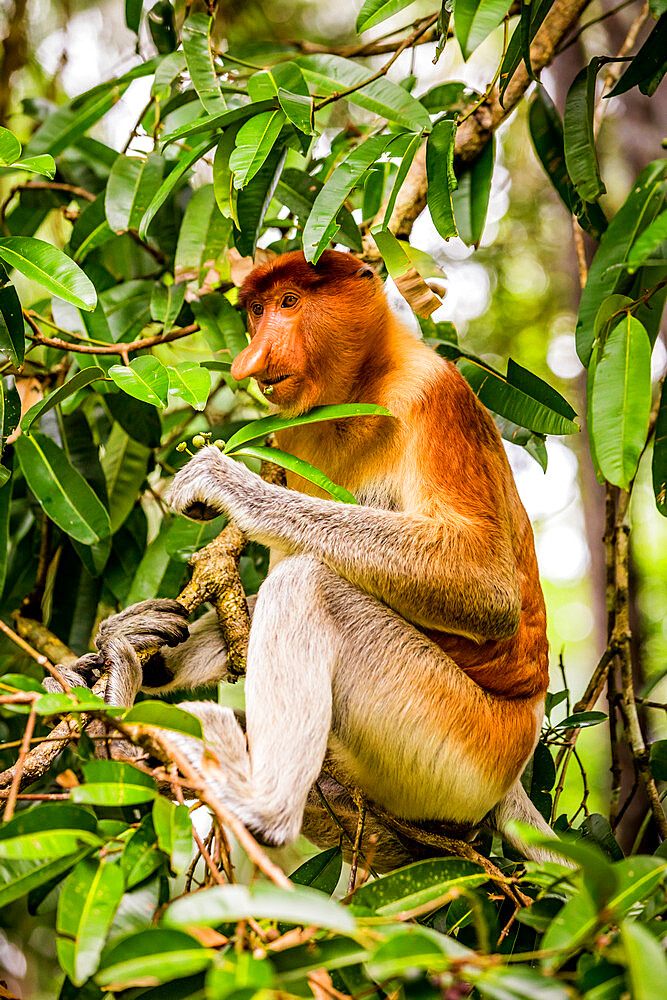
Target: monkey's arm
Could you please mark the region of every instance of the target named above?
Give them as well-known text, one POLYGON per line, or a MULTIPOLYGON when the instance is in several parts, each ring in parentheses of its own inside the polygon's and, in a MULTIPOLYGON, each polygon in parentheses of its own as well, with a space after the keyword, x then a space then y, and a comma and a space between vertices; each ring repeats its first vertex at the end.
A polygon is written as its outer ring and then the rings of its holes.
POLYGON ((518 627, 521 611, 520 585, 507 528, 499 518, 482 528, 464 517, 439 520, 318 499, 268 484, 211 445, 198 452, 175 478, 170 499, 175 510, 199 520, 225 513, 252 539, 290 554, 310 553, 365 591, 378 597, 408 620, 423 627, 461 632, 482 640, 511 637, 518 627))

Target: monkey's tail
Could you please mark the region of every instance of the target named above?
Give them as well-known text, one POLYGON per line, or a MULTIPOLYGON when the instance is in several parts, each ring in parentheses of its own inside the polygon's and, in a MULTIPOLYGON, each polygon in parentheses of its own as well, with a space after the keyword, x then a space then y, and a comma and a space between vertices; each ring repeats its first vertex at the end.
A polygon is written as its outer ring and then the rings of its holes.
POLYGON ((545 837, 556 840, 557 837, 528 796, 520 781, 518 779, 504 797, 486 817, 485 824, 491 831, 496 831, 513 847, 521 853, 529 860, 540 863, 551 861, 570 866, 570 862, 564 857, 545 848, 528 844, 513 829, 512 822, 517 821, 531 826, 545 837))

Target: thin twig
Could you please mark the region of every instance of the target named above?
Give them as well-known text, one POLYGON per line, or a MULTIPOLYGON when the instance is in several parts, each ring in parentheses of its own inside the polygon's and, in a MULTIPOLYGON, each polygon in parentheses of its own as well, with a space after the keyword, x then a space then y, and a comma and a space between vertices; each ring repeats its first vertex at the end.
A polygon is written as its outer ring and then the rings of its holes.
POLYGON ((365 802, 362 796, 358 795, 355 800, 358 810, 358 819, 356 831, 347 890, 348 895, 354 892, 355 888, 358 864, 359 851, 362 840, 366 808, 365 802))
POLYGON ((8 626, 0 618, 0 630, 17 646, 40 665, 60 683, 66 693, 71 693, 72 688, 58 669, 51 663, 47 657, 37 651, 28 643, 8 626))
POLYGON ((161 334, 144 338, 125 344, 118 343, 101 346, 76 343, 69 343, 58 338, 45 337, 24 310, 24 316, 33 330, 37 329, 37 333, 30 338, 34 345, 52 347, 59 350, 88 354, 101 355, 119 355, 123 357, 132 352, 178 340, 199 331, 200 327, 196 323, 161 334))
POLYGON ((16 802, 16 798, 19 791, 24 764, 29 750, 30 743, 36 720, 35 700, 33 703, 27 722, 21 747, 15 769, 14 777, 9 792, 3 816, 3 821, 7 822, 12 818, 16 802))
MULTIPOLYGON (((609 102, 603 99, 609 92, 620 76, 625 67, 624 63, 615 61, 605 67, 602 77, 602 89, 595 109, 593 126, 594 130, 594 137, 598 134, 603 118, 609 106, 609 102)), ((617 59, 621 60, 634 45, 639 32, 649 15, 649 4, 647 0, 632 23, 624 41, 617 54, 617 59)))

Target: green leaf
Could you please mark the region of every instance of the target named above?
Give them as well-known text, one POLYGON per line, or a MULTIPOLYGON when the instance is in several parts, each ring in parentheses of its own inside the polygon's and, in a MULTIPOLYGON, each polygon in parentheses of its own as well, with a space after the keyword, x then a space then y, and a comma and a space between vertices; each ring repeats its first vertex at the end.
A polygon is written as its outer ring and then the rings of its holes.
POLYGON ((650 751, 650 763, 651 771, 656 780, 663 781, 667 781, 667 740, 658 740, 651 744, 650 751))
POLYGON ((667 960, 662 946, 647 928, 635 921, 625 920, 620 925, 621 937, 626 957, 633 1000, 654 1000, 665 995, 665 985, 667 981, 667 960))
POLYGON ((184 805, 178 805, 159 795, 154 801, 152 815, 154 828, 156 833, 159 847, 171 859, 171 868, 175 874, 182 874, 187 868, 191 860, 193 839, 192 830, 192 822, 190 818, 188 807, 184 805))
POLYGON ((0 885, 0 905, 5 906, 25 896, 34 889, 46 884, 61 876, 71 868, 84 856, 92 851, 94 847, 87 847, 84 852, 78 851, 43 863, 41 859, 26 869, 21 868, 14 877, 0 885))
POLYGON ((159 701, 146 700, 134 706, 126 712, 122 719, 124 723, 136 725, 149 725, 181 733, 196 739, 203 739, 201 725, 198 718, 185 710, 175 705, 159 701))
POLYGON ((652 479, 657 508, 662 515, 667 517, 667 379, 662 386, 658 415, 655 428, 652 465, 652 479))
POLYGON ((441 237, 446 240, 457 235, 452 199, 452 194, 458 185, 453 168, 453 160, 457 127, 456 120, 446 115, 436 122, 427 140, 426 153, 426 168, 428 183, 427 200, 433 223, 441 237))
POLYGON ((233 219, 238 228, 238 220, 236 216, 236 190, 233 184, 234 179, 229 161, 236 142, 236 135, 241 125, 232 125, 225 129, 220 139, 215 152, 213 167, 213 186, 217 205, 220 212, 225 219, 233 219))
POLYGON ((481 401, 490 409, 520 425, 537 433, 552 434, 568 434, 578 432, 579 428, 574 422, 511 384, 508 380, 480 361, 461 354, 459 353, 458 367, 481 401))
POLYGON ((0 597, 4 593, 10 550, 9 542, 10 532, 10 518, 12 507, 12 496, 14 484, 13 471, 13 458, 11 454, 6 466, 0 466, 0 468, 9 474, 9 478, 0 491, 0 597))
POLYGON ((596 368, 592 404, 592 425, 588 428, 594 442, 596 457, 602 472, 608 481, 622 488, 627 488, 635 474, 641 452, 646 442, 651 402, 651 386, 650 367, 651 347, 645 327, 628 312, 610 332, 605 342, 596 368))
POLYGON ((157 283, 154 288, 151 298, 150 309, 152 318, 156 321, 163 323, 165 330, 169 330, 176 319, 184 303, 186 287, 184 282, 176 283, 167 284, 157 283))
POLYGON ((211 377, 209 371, 195 364, 185 362, 173 367, 168 367, 169 383, 169 393, 179 398, 195 409, 201 411, 205 408, 211 388, 211 377))
MULTIPOLYGON (((295 168, 286 168, 282 172, 275 191, 275 198, 297 216, 300 223, 304 225, 311 211, 315 198, 324 185, 318 178, 295 168)), ((341 227, 337 235, 337 240, 352 249, 362 250, 361 236, 357 224, 348 208, 343 206, 335 219, 341 227)))
POLYGON ((223 295, 211 294, 192 302, 191 306, 196 319, 203 331, 209 348, 214 355, 224 354, 230 362, 243 350, 248 346, 248 338, 241 315, 223 295))
POLYGON ((71 789, 71 801, 101 806, 111 806, 132 805, 153 800, 157 793, 155 783, 152 778, 128 763, 106 760, 98 760, 85 763, 83 769, 86 783, 71 789))
POLYGON ((142 0, 125 0, 125 22, 128 29, 136 34, 138 34, 141 21, 141 17, 143 8, 143 4, 142 0))
POLYGON ((493 135, 480 154, 466 171, 460 176, 456 190, 452 194, 452 202, 458 234, 465 244, 478 247, 482 237, 487 214, 495 157, 495 143, 493 135))
POLYGON ((226 264, 224 253, 228 245, 232 226, 231 221, 222 215, 216 203, 213 185, 207 184, 200 187, 195 190, 188 204, 179 233, 174 268, 175 277, 178 282, 195 280, 199 285, 202 278, 210 268, 222 269, 226 264), (218 263, 223 257, 223 264, 218 263))
POLYGON ((116 532, 126 520, 134 506, 146 476, 148 463, 151 453, 150 449, 127 434, 121 426, 114 424, 107 440, 101 465, 104 473, 108 498, 112 535, 116 532))
POLYGON ((227 111, 227 106, 219 86, 213 56, 211 40, 211 32, 214 19, 204 12, 194 12, 187 17, 182 30, 182 41, 187 67, 194 87, 206 111, 210 114, 219 114, 227 111))
POLYGON ((93 544, 107 537, 110 532, 109 515, 91 488, 70 463, 64 453, 50 437, 40 433, 20 434, 15 444, 15 448, 26 482, 47 516, 69 536, 85 544, 93 544))
POLYGON ((587 202, 594 202, 607 190, 601 179, 595 144, 594 123, 596 77, 599 69, 607 60, 603 57, 594 57, 588 65, 577 74, 568 92, 564 112, 564 149, 567 171, 580 197, 587 202))
POLYGON ((182 153, 178 158, 175 164, 153 197, 144 213, 139 226, 139 235, 145 240, 151 223, 156 214, 190 169, 217 142, 217 138, 209 138, 197 144, 188 151, 182 153))
POLYGON ((55 162, 52 156, 45 154, 29 157, 13 164, 7 168, 0 168, 0 174, 8 173, 16 171, 31 173, 36 173, 50 179, 54 178, 56 170, 55 162))
POLYGON ((88 859, 79 862, 63 884, 58 903, 56 926, 59 936, 56 942, 59 962, 73 983, 79 987, 96 971, 105 940, 124 891, 124 883, 121 871, 117 864, 88 859))
POLYGON ((270 153, 262 167, 247 185, 238 191, 236 206, 236 221, 239 231, 235 233, 236 248, 242 256, 254 256, 257 244, 266 214, 280 176, 287 154, 287 148, 276 146, 270 153))
POLYGON ((395 205, 398 195, 406 178, 415 156, 423 141, 423 132, 412 138, 402 158, 395 178, 387 205, 382 225, 384 229, 388 227, 395 205))
MULTIPOLYGON (((553 4, 554 0, 532 0, 532 2, 524 3, 521 10, 521 18, 511 37, 501 66, 500 77, 500 101, 503 105, 504 94, 522 59, 526 60, 526 55, 529 50, 530 44, 553 4), (528 14, 531 18, 528 24, 528 14)), ((527 67, 530 75, 532 75, 532 67, 527 67)))
MULTIPOLYGON (((31 139, 27 148, 30 155, 47 154, 56 157, 80 138, 89 128, 103 117, 121 98, 129 85, 127 75, 116 80, 102 92, 90 92, 93 96, 79 104, 86 95, 82 95, 57 110, 47 118, 31 139)), ((135 75, 146 75, 152 71, 148 62, 139 67, 143 71, 135 75)))
POLYGON ((307 412, 295 417, 287 417, 276 414, 248 423, 228 439, 225 448, 226 454, 233 454, 243 445, 252 442, 261 441, 269 435, 280 430, 305 424, 357 416, 394 416, 384 407, 374 404, 352 403, 354 404, 339 404, 314 407, 307 412))
POLYGON ((469 58, 471 54, 503 20, 510 6, 509 0, 455 0, 454 11, 454 22, 456 37, 460 45, 465 61, 469 58))
POLYGON ((0 264, 0 351, 17 367, 23 364, 25 349, 25 329, 20 300, 13 285, 9 283, 4 269, 0 264))
POLYGON ((169 381, 167 370, 157 358, 149 355, 145 355, 134 359, 129 366, 115 365, 110 368, 108 373, 110 378, 125 392, 141 401, 162 407, 166 406, 169 381))
POLYGON ((633 274, 658 247, 667 240, 667 210, 654 219, 633 244, 627 258, 626 265, 629 274, 633 274))
POLYGON ((232 956, 228 950, 221 964, 210 969, 206 977, 206 997, 224 1000, 229 997, 235 1000, 248 1000, 258 994, 263 997, 265 991, 270 990, 274 981, 274 973, 271 963, 263 958, 256 958, 248 952, 239 952, 232 956))
POLYGON ((94 202, 88 204, 75 221, 69 243, 69 250, 76 261, 83 261, 88 254, 96 247, 102 245, 113 237, 114 233, 107 221, 105 211, 105 192, 101 192, 96 198, 94 202))
POLYGON ((13 133, 4 127, 0 127, 0 165, 9 165, 14 163, 20 157, 22 148, 19 140, 13 133))
POLYGON ((536 152, 553 186, 570 213, 576 215, 581 226, 598 241, 607 227, 607 220, 598 202, 586 202, 581 200, 572 183, 566 169, 562 123, 557 110, 543 87, 537 86, 529 106, 529 124, 532 141, 536 152))
MULTIPOLYGON (((443 971, 450 967, 451 961, 448 951, 453 946, 457 946, 457 942, 433 931, 429 928, 406 925, 400 932, 392 936, 377 948, 371 959, 366 964, 367 973, 376 981, 383 981, 397 976, 409 978, 415 977, 418 970, 427 969, 431 972, 443 971)), ((468 949, 461 949, 465 954, 468 949)))
POLYGON ((345 488, 334 483, 321 471, 306 461, 278 449, 251 444, 241 446, 234 451, 235 456, 247 456, 274 463, 313 483, 340 502, 346 503, 357 504, 356 497, 345 488))
POLYGON ((362 886, 354 893, 351 906, 354 912, 361 913, 369 909, 378 915, 391 916, 429 904, 440 905, 438 901, 456 887, 473 888, 488 881, 488 874, 476 864, 465 859, 454 858, 416 862, 362 886))
POLYGON ((546 382, 528 370, 521 366, 511 358, 508 359, 507 380, 510 384, 536 399, 568 420, 573 421, 577 416, 576 412, 564 397, 556 390, 546 382))
POLYGON ((638 52, 613 89, 605 97, 610 98, 625 93, 637 85, 642 93, 650 97, 654 93, 661 81, 667 69, 667 17, 664 12, 638 52))
POLYGON ((95 381, 105 378, 105 373, 101 368, 93 366, 82 370, 78 372, 64 384, 34 405, 27 411, 21 420, 21 428, 24 432, 29 430, 34 421, 76 392, 95 381))
POLYGON ((45 694, 35 702, 35 710, 38 715, 47 716, 94 710, 105 710, 106 706, 104 700, 95 695, 86 688, 74 687, 71 693, 49 693, 45 694))
POLYGON ((290 876, 290 880, 296 884, 309 886, 327 894, 332 895, 338 884, 342 868, 342 850, 338 847, 334 847, 320 853, 309 859, 297 868, 290 876))
POLYGON ((157 928, 149 928, 113 943, 103 956, 100 968, 95 978, 97 983, 103 988, 113 987, 114 991, 137 984, 159 984, 193 975, 210 966, 217 956, 217 952, 203 947, 195 938, 184 932, 157 928))
POLYGON ((139 826, 126 843, 120 862, 125 878, 126 887, 129 889, 143 882, 159 869, 164 869, 164 856, 159 848, 151 814, 145 814, 139 826))
POLYGON ((142 158, 119 155, 113 166, 108 179, 105 198, 105 207, 106 217, 110 228, 117 233, 129 230, 136 231, 157 189, 161 183, 165 166, 165 162, 162 156, 152 152, 147 158, 142 158))
POLYGON ((160 443, 161 429, 160 419, 156 410, 152 405, 141 402, 121 392, 105 394, 105 403, 111 415, 130 436, 151 449, 158 447, 160 443))
POLYGON ((285 121, 285 115, 282 110, 272 110, 252 117, 243 124, 236 135, 235 147, 230 156, 229 166, 234 174, 234 187, 238 189, 244 187, 257 173, 266 160, 274 146, 285 121))
POLYGON ((292 122, 300 131, 307 135, 313 135, 317 134, 313 124, 314 116, 314 102, 312 97, 294 93, 282 87, 278 89, 278 97, 281 108, 288 120, 292 122))
POLYGON ((560 722, 555 724, 553 728, 558 730, 562 730, 578 728, 585 728, 598 725, 607 721, 608 717, 607 713, 596 711, 574 713, 560 722))
POLYGON ((622 268, 611 270, 612 266, 626 261, 632 246, 643 231, 664 208, 667 170, 667 161, 663 159, 652 162, 643 169, 624 203, 610 222, 590 267, 586 285, 582 293, 576 331, 576 345, 578 355, 584 365, 588 365, 595 336, 594 324, 596 315, 603 300, 613 293, 629 292, 629 279, 624 274, 622 268))
MULTIPOLYGON (((386 119, 391 123, 413 131, 420 131, 425 128, 430 128, 430 118, 420 103, 399 85, 383 77, 346 96, 347 100, 386 119)), ((336 55, 318 54, 298 57, 295 61, 302 70, 306 79, 318 95, 330 96, 347 88, 357 86, 370 76, 368 69, 355 62, 336 55)))
POLYGON ((329 242, 333 239, 340 228, 336 218, 346 199, 371 164, 378 160, 396 136, 383 134, 373 136, 363 141, 342 160, 317 195, 303 233, 304 254, 309 262, 316 263, 329 242))
POLYGON ((208 115, 180 127, 162 137, 163 148, 173 142, 198 134, 217 132, 221 130, 227 130, 230 126, 241 123, 250 117, 268 110, 276 108, 277 104, 276 99, 255 102, 231 109, 221 114, 213 115, 208 115))
POLYGON ((26 277, 42 285, 50 294, 60 297, 82 309, 91 310, 95 307, 97 296, 94 286, 81 269, 61 251, 42 240, 31 237, 15 236, 0 239, 0 257, 11 267, 19 271, 26 277))
POLYGON ((73 854, 86 844, 97 845, 102 844, 95 831, 97 826, 96 819, 90 811, 63 802, 46 802, 20 812, 11 820, 0 826, 0 857, 14 859, 34 859, 55 858, 73 854))
POLYGON ((365 0, 365 1, 357 17, 355 29, 359 35, 366 30, 379 24, 410 5, 415 0, 365 0))
POLYGON ((343 934, 354 933, 355 921, 349 910, 314 889, 299 887, 289 891, 267 883, 258 883, 251 887, 240 885, 229 885, 214 887, 174 901, 167 908, 162 919, 164 925, 168 927, 187 926, 191 924, 214 926, 220 923, 245 919, 252 917, 256 919, 266 918, 304 925, 310 924, 343 934))

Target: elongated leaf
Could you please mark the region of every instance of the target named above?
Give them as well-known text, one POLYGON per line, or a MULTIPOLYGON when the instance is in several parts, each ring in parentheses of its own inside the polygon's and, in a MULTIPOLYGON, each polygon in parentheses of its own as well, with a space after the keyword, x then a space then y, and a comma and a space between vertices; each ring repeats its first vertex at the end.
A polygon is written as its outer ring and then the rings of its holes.
POLYGON ((97 823, 93 814, 87 810, 64 802, 48 802, 20 812, 10 821, 0 826, 0 857, 42 860, 46 858, 55 858, 73 854, 86 844, 99 845, 101 841, 96 832, 97 823))
POLYGON ((147 928, 139 934, 135 933, 113 944, 104 955, 95 981, 103 988, 113 987, 114 991, 137 984, 168 982, 198 973, 212 964, 217 955, 216 951, 204 948, 195 938, 184 932, 157 928, 147 928))
POLYGON ((495 142, 493 136, 477 158, 458 180, 458 186, 452 194, 452 202, 458 235, 466 244, 478 247, 482 237, 488 208, 495 157, 495 142))
POLYGON ((95 307, 97 296, 94 286, 81 269, 61 251, 42 240, 31 237, 16 236, 0 239, 0 256, 10 267, 15 268, 28 278, 35 281, 48 290, 50 294, 60 297, 82 309, 91 310, 95 307))
POLYGON ((239 124, 253 116, 277 107, 277 100, 273 99, 245 105, 229 110, 221 114, 204 116, 194 122, 181 126, 163 137, 163 148, 171 143, 193 135, 204 134, 225 130, 235 124, 239 124))
POLYGON ((605 96, 609 98, 625 93, 637 84, 643 94, 650 96, 654 93, 661 81, 667 69, 667 14, 663 13, 639 51, 623 74, 614 88, 605 96))
POLYGON ((76 261, 82 261, 94 248, 103 244, 112 238, 114 234, 106 219, 105 208, 105 192, 101 192, 93 202, 87 205, 75 221, 69 244, 69 250, 76 261))
POLYGON ((327 894, 332 895, 338 884, 342 868, 342 853, 339 847, 333 847, 309 859, 301 865, 290 876, 290 880, 296 884, 309 886, 327 894))
POLYGON ((379 24, 393 15, 411 4, 414 0, 365 0, 365 1, 357 17, 355 29, 359 34, 366 30, 379 24))
POLYGON ((602 349, 602 354, 596 368, 592 407, 593 422, 589 430, 594 440, 596 456, 603 474, 614 485, 627 488, 636 471, 640 455, 646 441, 651 402, 650 362, 651 348, 645 328, 635 317, 627 313, 610 332, 602 349))
POLYGON ((600 305, 611 293, 624 293, 630 290, 629 280, 625 275, 622 268, 611 270, 612 265, 625 262, 636 239, 664 208, 667 171, 667 161, 663 159, 649 164, 643 169, 624 203, 610 222, 591 265, 585 287, 582 293, 576 330, 576 341, 577 353, 583 364, 587 367, 595 335, 594 322, 600 305))
POLYGON ((167 854, 171 862, 171 867, 175 874, 181 874, 187 867, 191 859, 193 841, 192 824, 187 806, 173 803, 162 796, 158 796, 154 801, 152 815, 154 827, 160 849, 167 854))
POLYGON ((667 517, 667 380, 662 385, 660 404, 655 430, 652 466, 652 479, 657 508, 662 515, 667 517))
POLYGON ((281 88, 300 96, 309 97, 309 90, 304 76, 298 65, 292 61, 282 62, 255 73, 248 80, 247 89, 253 103, 270 100, 276 96, 281 88))
POLYGON ((188 17, 183 25, 182 40, 187 67, 194 87, 206 111, 211 115, 226 112, 227 106, 218 83, 213 57, 211 42, 211 31, 214 19, 204 12, 194 12, 188 17))
POLYGON ((105 394, 105 403, 112 416, 131 437, 150 448, 156 448, 160 445, 161 428, 160 419, 154 407, 128 396, 122 392, 105 394))
POLYGON ((21 421, 21 427, 22 431, 28 431, 36 419, 40 417, 77 391, 94 382, 105 378, 105 372, 99 367, 89 367, 78 372, 64 384, 34 405, 26 412, 21 421))
POLYGON ((269 155, 279 135, 285 120, 285 116, 282 110, 272 110, 252 117, 243 124, 237 133, 235 148, 230 157, 230 167, 234 174, 234 185, 237 189, 243 187, 254 177, 269 155))
POLYGON ((14 878, 0 886, 0 905, 5 906, 14 901, 28 895, 32 890, 50 882, 70 869, 84 856, 93 851, 93 847, 87 847, 84 851, 80 851, 46 862, 38 861, 25 870, 21 868, 14 878))
POLYGON ((446 240, 457 235, 457 231, 453 208, 452 195, 457 186, 453 168, 454 145, 457 127, 455 119, 445 115, 435 123, 427 141, 426 152, 426 167, 428 182, 427 200, 433 223, 441 237, 446 240))
POLYGON ((146 476, 148 461, 151 453, 150 449, 127 434, 118 424, 114 424, 106 443, 102 464, 108 497, 111 526, 111 532, 115 533, 125 521, 134 506, 146 476))
POLYGON ((91 488, 70 463, 64 453, 52 439, 41 433, 20 434, 15 444, 15 449, 26 481, 47 516, 69 536, 85 544, 93 544, 108 536, 110 532, 109 515, 91 488))
POLYGON ((302 132, 307 135, 317 134, 314 125, 314 102, 312 97, 293 93, 282 87, 278 91, 278 97, 281 108, 287 118, 302 132))
POLYGON ((185 283, 173 283, 169 284, 156 284, 151 297, 150 310, 153 319, 164 324, 165 329, 169 330, 176 319, 182 307, 185 296, 185 283))
POLYGON ((236 216, 236 191, 233 184, 233 175, 229 161, 236 142, 236 135, 241 125, 232 125, 225 129, 216 149, 213 167, 213 183, 216 202, 220 213, 227 219, 233 219, 238 229, 238 220, 236 216))
POLYGON ((275 448, 251 444, 238 447, 233 454, 237 456, 246 456, 272 462, 311 482, 340 502, 354 504, 358 503, 353 494, 343 487, 336 484, 322 472, 308 462, 275 448))
POLYGON ((659 246, 667 240, 667 211, 664 211, 646 228, 632 246, 627 258, 627 269, 630 274, 634 273, 659 246))
POLYGON ((139 30, 143 5, 142 0, 125 0, 125 22, 128 29, 136 34, 139 30))
POLYGON ((565 434, 576 433, 579 429, 575 423, 511 384, 507 379, 482 363, 466 356, 460 356, 457 365, 462 373, 482 402, 492 410, 522 426, 537 433, 565 434))
POLYGON ((547 383, 533 373, 519 365, 511 357, 508 361, 508 365, 506 378, 509 383, 560 414, 567 420, 573 421, 577 416, 576 412, 563 396, 547 383))
POLYGON ((509 0, 456 0, 454 11, 454 23, 456 36, 466 61, 477 47, 502 21, 510 6, 509 0))
POLYGON ((626 920, 621 923, 620 931, 629 971, 633 1000, 652 1000, 664 993, 667 980, 667 960, 660 943, 649 930, 634 921, 626 920))
POLYGON ((564 142, 565 160, 568 173, 580 197, 587 202, 593 202, 606 192, 600 173, 595 144, 593 121, 595 106, 595 92, 597 72, 607 59, 595 56, 590 63, 577 74, 568 92, 564 113, 564 142))
POLYGON ((117 233, 129 230, 137 230, 146 210, 162 180, 165 164, 165 160, 159 155, 154 153, 143 159, 120 155, 115 162, 108 179, 105 198, 106 217, 110 228, 117 233))
POLYGON ((318 891, 305 887, 297 887, 291 893, 268 883, 256 885, 250 888, 240 885, 219 886, 176 900, 169 905, 163 916, 163 924, 168 927, 187 926, 194 923, 206 926, 212 926, 227 921, 234 921, 250 917, 275 919, 298 924, 310 924, 343 933, 354 932, 355 920, 348 909, 332 901, 318 891))
POLYGON ((25 329, 20 300, 13 285, 9 283, 5 270, 0 264, 0 350, 17 367, 23 363, 25 351, 25 329))
MULTIPOLYGON (((50 179, 54 178, 56 170, 55 162, 52 156, 45 154, 29 157, 13 164, 11 168, 7 168, 7 172, 14 171, 18 171, 30 173, 36 173, 50 179)), ((1 169, 0 173, 4 173, 6 169, 1 169)))
POLYGON ((388 409, 375 404, 339 404, 315 407, 309 411, 296 417, 286 417, 276 414, 248 423, 228 439, 225 449, 226 454, 232 454, 242 445, 252 442, 262 441, 269 435, 286 428, 328 420, 339 419, 356 416, 393 416, 388 409))
POLYGON ((184 362, 175 367, 168 367, 169 383, 169 393, 181 399, 189 405, 200 411, 205 408, 211 388, 211 377, 209 371, 199 366, 188 362, 184 362))
POLYGON ((22 148, 21 144, 17 137, 9 130, 0 126, 0 165, 10 165, 20 158, 22 148))
POLYGON ((228 245, 232 227, 230 219, 223 217, 216 202, 213 185, 207 184, 197 188, 190 200, 179 232, 174 269, 177 282, 194 280, 199 284, 206 271, 212 268, 222 269, 227 264, 223 254, 228 245), (222 257, 223 264, 218 263, 222 257))
POLYGON ((336 218, 351 190, 356 186, 368 167, 376 161, 385 151, 394 138, 390 135, 377 135, 365 140, 345 157, 317 195, 303 233, 304 254, 307 260, 316 263, 329 242, 333 239, 340 228, 336 218))
MULTIPOLYGON (((48 154, 55 157, 77 141, 88 129, 105 115, 121 98, 129 85, 129 81, 120 83, 121 78, 103 92, 95 94, 81 105, 76 107, 74 101, 60 108, 48 117, 29 142, 27 149, 28 155, 48 154)), ((144 64, 144 68, 149 72, 148 64, 144 64)))
POLYGON ((397 198, 415 156, 423 141, 423 132, 412 138, 403 156, 397 172, 387 204, 383 221, 383 228, 387 228, 389 224, 395 205, 397 198))
POLYGON ((56 925, 60 936, 57 941, 58 958, 73 984, 80 986, 96 971, 107 934, 124 891, 123 877, 119 865, 90 859, 82 859, 64 882, 59 898, 56 925))
POLYGON ((533 0, 528 4, 523 4, 521 12, 522 18, 512 34, 501 66, 500 79, 501 92, 499 97, 502 105, 505 92, 522 59, 526 60, 526 51, 553 4, 554 0, 533 0), (531 17, 527 25, 527 14, 531 17))
POLYGON ((448 858, 439 860, 417 862, 360 887, 353 895, 352 910, 360 914, 369 909, 378 915, 388 916, 409 910, 437 900, 456 887, 472 888, 487 882, 488 876, 476 863, 463 859, 448 858))
POLYGON ((83 767, 86 783, 75 787, 71 792, 71 801, 81 803, 108 806, 131 805, 152 800, 157 793, 155 783, 152 778, 128 763, 106 760, 88 761, 83 767))
MULTIPOLYGON (((399 85, 383 77, 348 95, 349 101, 386 119, 390 122, 412 131, 419 131, 430 126, 430 118, 420 103, 399 85)), ((360 84, 370 75, 367 69, 359 64, 335 55, 319 54, 299 57, 295 61, 316 93, 327 96, 360 84)))
POLYGON ((129 724, 136 724, 149 725, 172 731, 179 732, 197 739, 202 739, 202 730, 200 721, 197 717, 173 704, 157 701, 144 701, 130 708, 123 717, 123 722, 129 724))
POLYGON ((151 200, 142 217, 139 228, 139 233, 142 239, 145 239, 150 225, 155 215, 191 168, 217 142, 217 138, 209 138, 195 145, 195 146, 187 152, 181 154, 176 163, 151 200))
POLYGON ((370 231, 381 253, 389 274, 400 292, 417 315, 427 317, 443 304, 428 285, 414 265, 408 253, 409 244, 405 241, 399 241, 390 231, 376 228, 370 231))
POLYGON ((538 86, 529 105, 529 124, 532 141, 536 152, 554 188, 569 211, 577 216, 581 226, 598 241, 607 227, 607 220, 598 202, 584 202, 578 195, 569 177, 565 164, 564 144, 562 123, 557 110, 544 88, 538 86))
MULTIPOLYGON (((312 209, 313 203, 317 195, 321 191, 323 184, 318 178, 295 168, 285 168, 282 172, 275 191, 275 198, 297 216, 301 224, 305 224, 312 209)), ((335 220, 341 225, 337 237, 338 241, 352 249, 362 250, 361 236, 357 224, 348 208, 343 205, 335 220)))
POLYGON ((254 256, 257 244, 267 211, 283 168, 288 148, 276 146, 272 150, 257 174, 237 193, 236 212, 236 222, 240 231, 235 233, 236 248, 242 256, 254 256))
POLYGON ((120 863, 125 877, 126 888, 130 888, 143 882, 159 869, 165 869, 164 857, 158 846, 157 839, 152 819, 152 814, 145 814, 138 828, 127 841, 120 863))
POLYGON ((248 346, 248 338, 241 315, 224 296, 212 294, 203 297, 197 302, 192 303, 193 312, 204 333, 209 348, 218 360, 231 361, 248 346))
POLYGON ((146 355, 134 359, 129 366, 115 365, 109 369, 109 376, 123 391, 140 400, 161 407, 166 406, 169 381, 168 374, 165 366, 154 357, 146 355))

